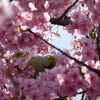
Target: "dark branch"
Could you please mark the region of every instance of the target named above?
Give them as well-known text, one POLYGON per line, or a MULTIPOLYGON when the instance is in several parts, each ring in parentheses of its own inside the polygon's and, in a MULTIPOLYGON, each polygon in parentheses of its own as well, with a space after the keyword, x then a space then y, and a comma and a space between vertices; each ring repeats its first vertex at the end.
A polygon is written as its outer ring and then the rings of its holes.
POLYGON ((98 28, 99 28, 98 30, 96 44, 97 42, 97 52, 99 57, 99 61, 100 61, 100 23, 98 28))
POLYGON ((15 1, 13 0, 9 0, 9 2, 15 1))
POLYGON ((68 54, 64 52, 63 51, 52 44, 43 39, 42 37, 37 34, 33 32, 29 29, 28 30, 28 31, 43 41, 47 44, 54 48, 60 52, 64 55, 72 60, 73 60, 79 64, 86 67, 87 68, 91 71, 95 72, 99 77, 100 79, 100 70, 93 68, 87 65, 83 62, 76 59, 77 58, 72 57, 68 54))
POLYGON ((64 26, 69 25, 67 24, 72 24, 72 21, 70 20, 61 20, 60 22, 59 18, 51 18, 50 20, 51 24, 59 25, 64 26))
POLYGON ((76 93, 78 94, 82 94, 87 92, 89 90, 87 89, 85 90, 84 90, 80 92, 76 93))
POLYGON ((84 94, 83 92, 81 99, 82 100, 84 99, 84 94))
POLYGON ((53 100, 65 100, 66 97, 60 97, 55 99, 53 100))
POLYGON ((73 4, 68 7, 60 17, 61 21, 63 17, 66 16, 66 15, 70 9, 74 6, 75 6, 75 4, 80 0, 76 0, 73 4))
POLYGON ((53 24, 65 26, 69 24, 69 23, 73 23, 72 22, 71 20, 65 20, 63 19, 71 8, 80 0, 76 0, 73 4, 68 7, 60 17, 56 18, 51 18, 50 20, 51 24, 53 24))
MULTIPOLYGON (((57 100, 65 100, 65 99, 67 96, 62 97, 60 96, 60 97, 53 100, 57 100)), ((84 90, 76 94, 83 94, 87 92, 89 90, 87 89, 85 90, 84 90)), ((83 100, 83 97, 80 99, 83 100)))

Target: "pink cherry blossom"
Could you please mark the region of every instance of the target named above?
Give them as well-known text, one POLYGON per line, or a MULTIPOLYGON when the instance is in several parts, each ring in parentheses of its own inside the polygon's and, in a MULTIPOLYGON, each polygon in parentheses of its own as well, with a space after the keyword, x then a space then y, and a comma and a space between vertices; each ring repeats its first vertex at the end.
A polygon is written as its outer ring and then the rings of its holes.
POLYGON ((84 93, 84 100, 100 100, 100 79, 96 72, 91 70, 85 66, 82 66, 85 64, 93 69, 100 70, 100 58, 99 49, 97 38, 99 33, 100 15, 100 1, 98 0, 16 0, 12 1, 6 0, 1 0, 0 3, 0 100, 54 100, 58 98, 60 99, 65 97, 68 99, 75 100, 77 95, 83 93, 79 92, 80 88, 84 93), (44 72, 40 72, 34 79, 35 70, 33 66, 27 66, 27 62, 34 56, 44 56, 48 54, 54 54, 59 60, 51 62, 56 66, 50 70, 46 68, 44 72), (71 49, 69 50, 65 46, 61 51, 58 46, 58 50, 54 49, 54 46, 48 44, 51 43, 52 45, 52 39, 57 39, 57 38, 61 39, 61 35, 58 31, 62 32, 63 30, 74 37, 71 43, 71 49), (61 22, 65 21, 67 16, 68 17, 67 21, 71 21, 68 25, 64 26, 61 22), (52 18, 57 20, 53 23, 50 19, 52 18), (57 26, 57 31, 55 28, 55 22, 57 26), (75 1, 78 2, 74 5, 75 1), (59 26, 63 26, 60 29, 59 26), (64 56, 67 55, 68 57, 64 56), (33 30, 31 31, 28 30, 33 30))

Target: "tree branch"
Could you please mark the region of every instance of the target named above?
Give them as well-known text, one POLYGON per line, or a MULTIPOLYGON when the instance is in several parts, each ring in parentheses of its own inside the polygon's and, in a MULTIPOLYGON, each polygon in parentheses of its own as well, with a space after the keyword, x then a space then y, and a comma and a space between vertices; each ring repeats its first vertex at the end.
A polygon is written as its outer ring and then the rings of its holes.
POLYGON ((72 60, 73 60, 79 64, 86 67, 87 68, 91 71, 95 72, 99 77, 100 79, 100 70, 93 68, 85 64, 84 62, 80 61, 77 59, 64 52, 63 51, 52 44, 48 42, 40 36, 37 34, 33 32, 29 29, 28 30, 28 31, 43 41, 47 44, 54 48, 60 52, 64 55, 72 60))
POLYGON ((66 20, 62 18, 65 17, 68 12, 79 0, 76 0, 73 4, 68 7, 60 17, 56 18, 50 18, 51 25, 52 24, 53 24, 65 26, 69 24, 69 23, 73 23, 72 22, 71 20, 66 20))
POLYGON ((60 97, 55 99, 53 100, 65 100, 66 97, 60 97))
POLYGON ((87 92, 89 90, 87 89, 85 90, 84 90, 80 92, 76 93, 78 94, 82 94, 87 92))
POLYGON ((9 0, 9 2, 15 1, 13 0, 9 0))
POLYGON ((50 20, 51 24, 59 25, 64 26, 69 25, 67 24, 72 24, 72 21, 70 20, 61 20, 60 22, 59 18, 51 18, 50 20))
MULTIPOLYGON (((81 100, 83 100, 84 96, 84 92, 85 93, 89 90, 87 89, 85 90, 84 90, 76 94, 82 94, 82 96, 81 100)), ((62 97, 60 96, 60 97, 53 100, 57 100, 65 100, 65 99, 67 96, 62 97)))
POLYGON ((85 90, 84 90, 78 93, 78 94, 82 94, 81 100, 85 99, 84 98, 84 93, 85 93, 89 90, 87 89, 85 90))
POLYGON ((99 57, 99 61, 100 61, 100 23, 98 28, 99 28, 98 30, 96 42, 97 44, 97 52, 99 57))
POLYGON ((63 17, 66 16, 66 15, 70 9, 74 6, 75 6, 75 4, 80 0, 76 0, 73 4, 69 6, 59 18, 62 20, 63 17))
POLYGON ((83 92, 81 99, 82 100, 84 99, 84 94, 83 92))

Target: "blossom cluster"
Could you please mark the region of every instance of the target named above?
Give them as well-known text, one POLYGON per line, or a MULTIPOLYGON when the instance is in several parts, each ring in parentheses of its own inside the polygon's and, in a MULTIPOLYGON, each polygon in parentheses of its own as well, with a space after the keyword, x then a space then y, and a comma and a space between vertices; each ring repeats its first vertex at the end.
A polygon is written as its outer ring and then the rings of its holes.
MULTIPOLYGON (((43 39, 50 43, 52 42, 52 36, 59 38, 60 34, 53 32, 53 25, 51 25, 50 20, 52 18, 59 18, 69 6, 73 4, 74 0, 15 0, 11 2, 8 0, 1 0, 0 3, 0 59, 0 100, 55 100, 58 98, 65 98, 75 100, 76 96, 80 94, 84 95, 83 100, 100 100, 100 77, 94 72, 90 70, 84 66, 68 58, 60 52, 55 50, 49 45, 43 41, 43 39), (47 54, 54 54, 58 59, 56 65, 52 70, 46 69, 44 73, 40 72, 36 79, 32 77, 35 72, 34 68, 31 66, 27 66, 27 63, 31 57, 37 56, 39 55, 43 56, 47 54), (41 36, 42 40, 34 34, 41 36), (77 90, 81 89, 82 91, 81 93, 77 90), (33 33, 27 30, 31 29, 33 33)), ((65 16, 69 17, 71 23, 70 23, 62 28, 62 32, 64 30, 70 34, 75 37, 73 33, 77 33, 79 36, 75 38, 71 44, 72 48, 71 50, 63 49, 62 51, 84 63, 93 68, 100 70, 100 64, 99 55, 97 51, 98 47, 97 46, 97 33, 99 32, 100 16, 100 0, 77 0, 77 3, 69 11, 65 16)))

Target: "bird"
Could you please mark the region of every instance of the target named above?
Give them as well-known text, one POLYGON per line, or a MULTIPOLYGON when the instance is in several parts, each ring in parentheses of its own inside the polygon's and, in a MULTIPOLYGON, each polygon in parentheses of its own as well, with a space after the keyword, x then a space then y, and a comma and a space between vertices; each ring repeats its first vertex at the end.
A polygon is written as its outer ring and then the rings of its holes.
POLYGON ((35 70, 35 75, 34 73, 33 78, 36 78, 38 76, 39 72, 45 72, 45 69, 51 69, 55 66, 56 62, 58 59, 55 55, 48 55, 44 56, 35 56, 30 59, 27 63, 27 66, 32 66, 35 70))

